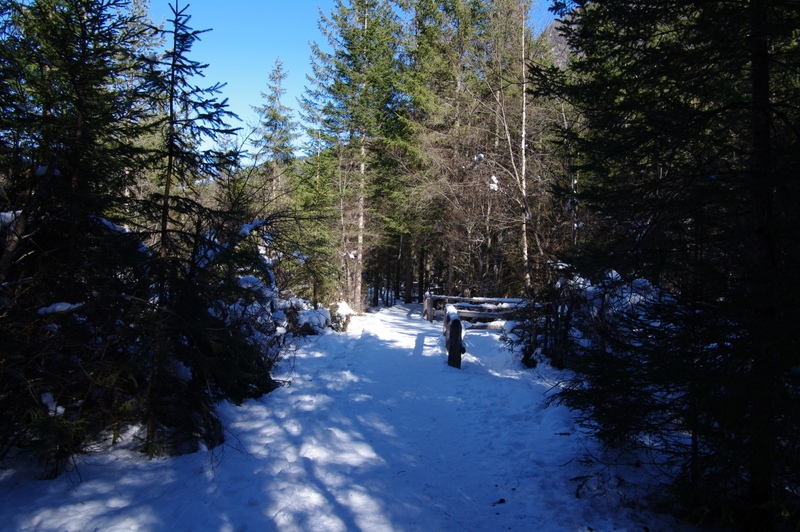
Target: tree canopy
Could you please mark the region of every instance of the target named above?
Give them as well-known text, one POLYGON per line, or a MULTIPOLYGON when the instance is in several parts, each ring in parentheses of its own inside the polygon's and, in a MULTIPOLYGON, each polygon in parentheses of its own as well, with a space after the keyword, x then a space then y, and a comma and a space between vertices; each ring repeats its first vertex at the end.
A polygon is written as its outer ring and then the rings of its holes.
POLYGON ((769 529, 780 517, 798 510, 784 496, 786 487, 797 485, 793 456, 798 446, 792 419, 797 408, 797 343, 791 331, 797 319, 795 282, 785 282, 797 275, 797 190, 794 177, 798 154, 798 6, 796 2, 557 2, 563 32, 572 53, 568 69, 532 68, 539 93, 560 97, 579 112, 580 120, 561 133, 576 152, 576 169, 582 176, 581 204, 599 216, 594 232, 573 262, 580 272, 615 294, 625 284, 644 301, 632 312, 597 317, 592 341, 576 351, 570 365, 579 373, 560 399, 585 412, 585 421, 611 444, 626 443, 648 448, 673 470, 689 510, 729 513, 751 530, 769 529))

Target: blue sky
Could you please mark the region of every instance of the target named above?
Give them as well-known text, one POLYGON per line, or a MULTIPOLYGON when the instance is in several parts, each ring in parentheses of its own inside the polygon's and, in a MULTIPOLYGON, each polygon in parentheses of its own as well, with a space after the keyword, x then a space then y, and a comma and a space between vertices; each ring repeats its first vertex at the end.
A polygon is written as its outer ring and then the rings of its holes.
MULTIPOLYGON (((189 0, 187 13, 192 16, 189 25, 196 30, 209 29, 193 47, 190 58, 210 65, 205 71, 205 79, 197 83, 203 86, 210 86, 217 82, 226 83, 222 96, 229 99, 230 110, 234 112, 247 124, 256 121, 251 106, 262 104, 261 93, 267 91, 268 76, 278 55, 288 73, 284 86, 287 92, 282 103, 294 109, 306 83, 305 75, 310 72, 310 41, 322 42, 322 38, 318 30, 319 7, 329 14, 334 0, 189 0)), ((159 22, 171 17, 170 0, 151 0, 150 11, 154 21, 159 22)), ((187 4, 187 0, 180 0, 181 7, 187 4)))
MULTIPOLYGON (((318 29, 320 8, 327 16, 335 5, 333 0, 190 0, 180 0, 180 7, 190 4, 187 13, 192 17, 188 25, 196 30, 213 29, 201 35, 201 41, 194 45, 190 58, 208 64, 202 86, 210 86, 218 82, 227 83, 222 96, 228 98, 230 109, 244 121, 242 128, 256 120, 251 107, 262 103, 261 93, 267 91, 268 76, 273 67, 276 57, 280 57, 288 76, 284 84, 286 91, 283 104, 294 109, 307 83, 306 76, 310 71, 310 42, 325 43, 318 29)), ((547 11, 548 0, 535 0, 532 12, 532 20, 537 31, 553 18, 547 11)), ((151 0, 150 7, 151 15, 156 22, 168 19, 171 12, 168 5, 175 0, 151 0)))

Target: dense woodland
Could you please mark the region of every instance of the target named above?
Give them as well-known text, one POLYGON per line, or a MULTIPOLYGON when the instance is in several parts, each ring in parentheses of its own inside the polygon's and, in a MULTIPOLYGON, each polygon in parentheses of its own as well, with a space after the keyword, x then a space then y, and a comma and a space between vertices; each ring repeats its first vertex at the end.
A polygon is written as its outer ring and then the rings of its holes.
POLYGON ((508 342, 529 367, 548 358, 568 375, 555 399, 577 409, 584 427, 628 460, 658 465, 669 510, 701 523, 728 522, 753 531, 798 526, 800 486, 800 365, 797 336, 800 260, 800 2, 793 0, 556 1, 554 26, 534 35, 528 0, 340 0, 318 23, 327 41, 311 47, 313 71, 298 110, 283 99, 286 73, 279 60, 265 77, 263 99, 253 104, 260 120, 253 132, 238 129, 217 84, 202 86, 204 65, 191 49, 203 32, 190 26, 191 7, 174 0, 166 24, 153 25, 146 0, 0 0, 0 434, 0 459, 33 453, 54 477, 73 456, 136 425, 143 453, 185 453, 224 441, 214 404, 260 396, 280 386, 270 372, 303 328, 296 317, 302 308, 325 308, 343 300, 358 312, 392 300, 420 301, 424 293, 526 297, 530 303, 508 342))

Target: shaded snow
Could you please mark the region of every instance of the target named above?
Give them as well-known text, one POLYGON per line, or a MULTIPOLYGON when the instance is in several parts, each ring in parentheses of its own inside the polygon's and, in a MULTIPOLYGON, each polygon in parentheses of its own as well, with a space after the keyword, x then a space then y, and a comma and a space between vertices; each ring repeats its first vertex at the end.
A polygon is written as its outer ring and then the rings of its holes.
POLYGON ((500 344, 497 332, 468 331, 469 348, 460 371, 447 366, 441 325, 421 319, 421 306, 399 306, 352 318, 348 332, 313 337, 297 351, 278 378, 292 380, 290 385, 239 407, 224 403, 220 409, 228 440, 223 447, 186 456, 149 461, 124 447, 79 458, 77 470, 52 481, 31 480, 31 471, 0 469, 0 530, 74 531, 83 530, 126 531, 208 530, 221 531, 500 531, 608 531, 681 530, 670 518, 629 509, 614 484, 570 481, 593 473, 579 459, 594 447, 574 429, 571 413, 565 407, 545 407, 544 401, 557 377, 553 369, 525 370, 500 344))
POLYGON ((22 211, 9 211, 5 212, 0 212, 0 228, 4 228, 4 227, 12 225, 20 215, 22 211))
POLYGON ((243 237, 247 236, 254 231, 260 230, 263 227, 268 224, 267 220, 257 220, 250 223, 243 224, 239 231, 239 235, 243 237))
POLYGON ((57 313, 63 313, 82 308, 83 304, 81 303, 74 304, 65 302, 58 302, 42 308, 38 309, 37 312, 40 315, 52 314, 57 313))
POLYGON ((306 309, 301 311, 298 317, 297 322, 298 326, 302 327, 306 325, 310 326, 314 331, 320 331, 331 325, 331 317, 329 309, 306 309))

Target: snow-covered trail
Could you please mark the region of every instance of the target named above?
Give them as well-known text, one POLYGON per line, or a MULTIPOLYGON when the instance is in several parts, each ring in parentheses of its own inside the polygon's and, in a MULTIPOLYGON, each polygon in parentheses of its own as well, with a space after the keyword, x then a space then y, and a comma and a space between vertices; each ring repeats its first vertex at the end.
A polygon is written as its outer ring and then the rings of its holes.
MULTIPOLYGON (((553 471, 543 472, 540 464, 555 460, 565 434, 572 433, 562 414, 546 419, 541 401, 547 385, 533 382, 530 373, 490 365, 499 358, 511 360, 510 354, 480 359, 468 354, 461 371, 446 366, 440 324, 429 324, 407 308, 397 307, 354 321, 347 336, 338 339, 322 338, 317 349, 307 348, 299 355, 288 401, 271 413, 272 419, 260 429, 269 441, 266 452, 276 457, 272 471, 279 479, 275 508, 278 523, 289 527, 320 529, 319 521, 328 520, 329 530, 391 530, 396 528, 426 530, 482 530, 519 529, 524 519, 532 517, 525 509, 527 492, 534 492, 540 504, 549 499, 547 491, 553 471), (314 494, 310 506, 299 505, 291 496, 298 480, 314 494), (313 357, 320 357, 314 365, 306 362, 313 357)), ((470 334, 471 350, 498 353, 497 333, 470 334)))
POLYGON ((447 366, 440 323, 431 324, 420 317, 421 306, 399 306, 354 318, 347 333, 322 335, 303 344, 281 377, 292 384, 241 406, 221 405, 221 417, 228 431, 226 446, 188 456, 150 461, 131 451, 116 450, 87 456, 75 472, 52 481, 32 481, 24 472, 0 469, 0 530, 87 531, 179 530, 260 531, 603 531, 678 530, 671 520, 622 508, 604 489, 576 497, 577 483, 569 480, 588 473, 579 460, 586 450, 565 408, 543 406, 551 386, 544 371, 524 370, 508 351, 503 350, 496 332, 469 331, 462 371, 447 366))

